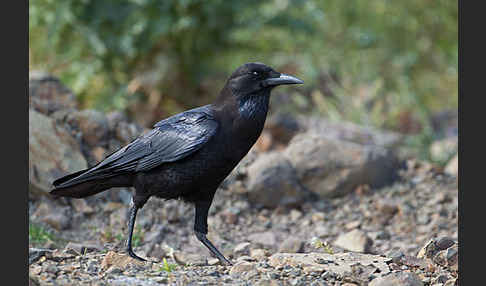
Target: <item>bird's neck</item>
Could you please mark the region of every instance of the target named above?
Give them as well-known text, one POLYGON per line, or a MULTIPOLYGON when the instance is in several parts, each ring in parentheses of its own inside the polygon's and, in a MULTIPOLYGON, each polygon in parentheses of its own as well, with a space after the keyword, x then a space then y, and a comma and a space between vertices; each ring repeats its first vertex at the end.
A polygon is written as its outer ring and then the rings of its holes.
POLYGON ((269 93, 262 95, 249 95, 245 97, 240 99, 238 103, 238 109, 240 116, 245 119, 256 120, 265 118, 267 114, 269 105, 269 93))

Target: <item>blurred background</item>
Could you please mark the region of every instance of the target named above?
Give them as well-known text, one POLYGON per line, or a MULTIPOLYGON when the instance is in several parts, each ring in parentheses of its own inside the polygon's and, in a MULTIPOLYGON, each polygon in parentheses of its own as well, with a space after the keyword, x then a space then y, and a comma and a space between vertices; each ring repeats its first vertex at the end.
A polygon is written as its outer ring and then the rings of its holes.
POLYGON ((163 118, 189 108, 209 103, 216 97, 230 73, 244 62, 260 61, 280 71, 296 75, 306 82, 302 87, 275 90, 270 111, 317 115, 338 121, 347 121, 406 134, 405 144, 412 155, 442 165, 451 157, 432 158, 429 147, 434 141, 457 133, 458 83, 458 6, 456 1, 372 1, 262 0, 236 1, 166 0, 74 1, 34 0, 29 2, 29 69, 46 71, 57 77, 74 92, 81 108, 91 108, 106 112, 116 110, 124 112, 130 119, 146 127, 163 118))

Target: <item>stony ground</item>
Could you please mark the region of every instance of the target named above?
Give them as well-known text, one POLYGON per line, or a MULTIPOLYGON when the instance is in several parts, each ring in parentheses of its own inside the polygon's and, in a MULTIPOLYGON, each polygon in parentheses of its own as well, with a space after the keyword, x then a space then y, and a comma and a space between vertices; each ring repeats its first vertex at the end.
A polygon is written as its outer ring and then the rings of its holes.
POLYGON ((223 266, 192 236, 193 208, 180 201, 164 201, 154 198, 138 213, 136 237, 136 253, 149 258, 149 262, 139 263, 124 255, 123 246, 125 236, 127 206, 121 198, 117 201, 112 197, 122 197, 114 190, 106 195, 85 200, 37 201, 30 206, 32 222, 47 228, 53 238, 43 243, 31 243, 29 272, 33 285, 71 285, 75 284, 96 285, 315 285, 369 285, 454 285, 457 274, 457 232, 458 220, 457 180, 423 163, 409 161, 398 182, 384 188, 372 189, 364 186, 341 198, 308 202, 297 208, 258 209, 249 204, 244 189, 232 188, 218 190, 210 215, 208 236, 235 265, 223 266), (51 212, 60 212, 73 217, 63 231, 56 230, 54 222, 62 224, 51 212), (51 218, 50 224, 46 223, 46 216, 51 218))
POLYGON ((458 237, 457 134, 434 143, 430 151, 438 161, 449 162, 443 170, 426 163, 412 160, 403 152, 402 135, 343 122, 333 122, 323 118, 284 116, 270 116, 257 144, 218 190, 209 214, 209 238, 234 265, 222 266, 193 235, 194 208, 180 201, 164 201, 153 197, 138 214, 133 239, 136 254, 147 258, 149 262, 138 262, 125 255, 124 246, 127 229, 127 217, 131 194, 129 189, 115 189, 84 199, 53 199, 48 193, 54 180, 64 175, 92 166, 136 137, 145 130, 118 112, 107 114, 93 110, 78 110, 74 94, 56 78, 43 74, 32 74, 29 78, 29 267, 30 285, 350 285, 457 285, 458 271, 458 237))

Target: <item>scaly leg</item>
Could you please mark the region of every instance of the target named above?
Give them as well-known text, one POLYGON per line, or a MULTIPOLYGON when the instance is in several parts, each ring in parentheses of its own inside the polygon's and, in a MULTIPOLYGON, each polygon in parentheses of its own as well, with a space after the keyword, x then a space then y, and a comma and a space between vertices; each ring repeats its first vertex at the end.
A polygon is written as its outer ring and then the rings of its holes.
POLYGON ((138 256, 133 252, 132 247, 132 238, 135 220, 138 209, 138 207, 133 202, 131 209, 130 208, 129 227, 129 234, 126 246, 126 249, 128 253, 131 257, 142 261, 146 261, 146 260, 138 256))
POLYGON ((196 210, 195 213, 195 221, 194 228, 195 234, 199 241, 200 241, 208 248, 210 252, 214 254, 223 264, 232 265, 232 263, 224 257, 216 247, 208 240, 206 236, 208 231, 207 230, 208 226, 207 225, 207 219, 208 213, 211 203, 212 202, 197 202, 195 205, 196 210))

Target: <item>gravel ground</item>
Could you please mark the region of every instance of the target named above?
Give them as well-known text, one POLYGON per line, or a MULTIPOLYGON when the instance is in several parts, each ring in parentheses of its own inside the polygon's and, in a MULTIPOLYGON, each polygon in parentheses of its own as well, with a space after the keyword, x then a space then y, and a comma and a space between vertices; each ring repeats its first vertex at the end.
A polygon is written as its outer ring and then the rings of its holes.
POLYGON ((124 255, 123 247, 126 230, 128 191, 115 190, 84 200, 61 199, 53 202, 48 199, 38 199, 29 203, 30 221, 48 230, 52 239, 42 242, 30 241, 29 272, 31 285, 289 285, 457 285, 458 194, 457 179, 443 174, 428 164, 410 160, 396 183, 376 190, 362 185, 352 193, 340 198, 318 200, 301 204, 298 208, 256 208, 249 203, 246 190, 236 184, 218 190, 210 212, 208 237, 235 266, 222 266, 194 236, 192 232, 194 211, 192 206, 179 201, 164 201, 153 197, 137 215, 134 252, 150 260, 141 264, 124 255), (366 253, 370 265, 352 257, 360 253, 366 253), (291 253, 284 259, 281 253, 291 253), (318 255, 327 255, 325 259, 318 255))

